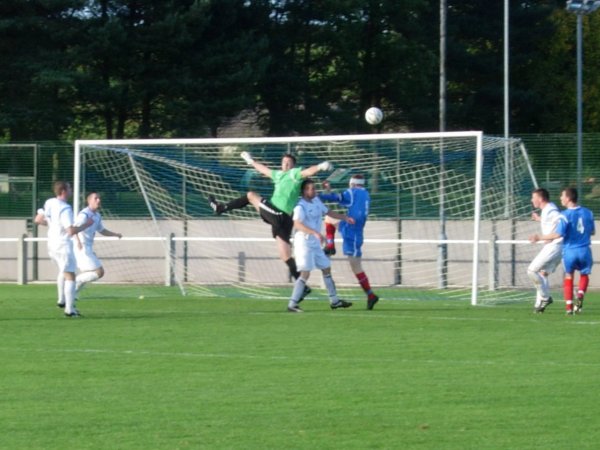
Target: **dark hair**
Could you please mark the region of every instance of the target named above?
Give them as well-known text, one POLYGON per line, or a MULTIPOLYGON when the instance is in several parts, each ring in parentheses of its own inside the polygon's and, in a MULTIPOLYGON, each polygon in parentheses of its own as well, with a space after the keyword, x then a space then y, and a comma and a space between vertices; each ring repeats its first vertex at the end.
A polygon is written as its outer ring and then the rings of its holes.
POLYGON ((568 199, 574 203, 577 203, 578 197, 578 193, 576 188, 570 187, 566 187, 563 191, 565 195, 568 199))
POLYGON ((285 158, 291 158, 294 163, 295 166, 297 162, 297 161, 294 155, 293 155, 289 153, 285 153, 284 155, 283 153, 282 159, 285 158))
POLYGON ((549 192, 544 188, 538 188, 533 191, 533 193, 538 195, 543 201, 548 202, 549 200, 549 192))
POLYGON ((310 179, 312 178, 307 178, 302 181, 300 188, 301 193, 303 194, 306 187, 307 186, 311 184, 314 184, 314 180, 310 179))

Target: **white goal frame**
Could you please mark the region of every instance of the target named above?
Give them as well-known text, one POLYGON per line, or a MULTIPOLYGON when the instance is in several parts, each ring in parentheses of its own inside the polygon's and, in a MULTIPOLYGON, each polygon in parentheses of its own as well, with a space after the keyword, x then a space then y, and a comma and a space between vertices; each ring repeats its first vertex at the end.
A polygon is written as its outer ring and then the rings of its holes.
MULTIPOLYGON (((225 145, 230 144, 288 143, 293 143, 323 141, 346 141, 350 139, 354 141, 412 139, 474 138, 476 145, 474 200, 473 239, 459 240, 463 243, 472 244, 472 271, 471 304, 477 306, 478 280, 479 272, 478 268, 479 254, 479 245, 485 242, 480 242, 480 221, 483 154, 483 131, 460 131, 458 132, 401 133, 386 134, 314 136, 247 138, 216 138, 178 139, 132 139, 110 140, 76 140, 74 147, 74 163, 73 204, 76 214, 80 209, 81 194, 80 190, 81 178, 81 147, 88 145, 116 146, 139 145, 151 146, 156 145, 211 144, 225 145)), ((441 239, 438 243, 447 244, 459 241, 441 239)))

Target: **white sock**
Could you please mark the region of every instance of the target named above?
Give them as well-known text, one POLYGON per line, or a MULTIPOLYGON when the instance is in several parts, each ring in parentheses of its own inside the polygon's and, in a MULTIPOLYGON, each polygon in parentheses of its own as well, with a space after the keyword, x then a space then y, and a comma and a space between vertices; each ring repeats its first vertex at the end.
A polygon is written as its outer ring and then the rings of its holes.
POLYGON ((544 299, 548 299, 550 297, 550 293, 549 282, 548 277, 544 276, 541 276, 542 280, 541 291, 541 295, 544 299))
POLYGON ((64 273, 60 272, 57 277, 57 282, 56 280, 57 286, 58 298, 57 303, 60 304, 64 304, 65 302, 64 287, 64 273))
POLYGON ((75 308, 75 282, 72 280, 65 280, 64 283, 65 305, 65 313, 69 314, 73 312, 75 308))
POLYGON ((99 277, 96 271, 86 271, 88 272, 83 272, 76 276, 76 290, 78 291, 82 289, 85 285, 87 283, 95 281, 100 278, 99 277))
POLYGON ((299 277, 295 282, 292 294, 289 302, 289 306, 292 307, 297 305, 298 304, 303 293, 306 285, 306 281, 299 277))
POLYGON ((333 280, 331 274, 327 275, 323 274, 323 280, 328 293, 330 299, 330 303, 333 304, 339 302, 339 299, 337 295, 337 291, 333 280))
POLYGON ((547 298, 547 296, 544 296, 543 285, 544 281, 544 277, 539 274, 541 273, 528 270, 527 273, 528 277, 532 280, 537 291, 538 296, 542 298, 547 298))

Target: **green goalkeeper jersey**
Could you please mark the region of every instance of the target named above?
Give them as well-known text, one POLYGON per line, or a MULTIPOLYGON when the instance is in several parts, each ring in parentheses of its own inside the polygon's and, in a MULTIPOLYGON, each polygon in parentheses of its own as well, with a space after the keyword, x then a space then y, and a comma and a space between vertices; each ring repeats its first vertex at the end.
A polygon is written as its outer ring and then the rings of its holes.
POLYGON ((270 200, 274 206, 290 215, 298 201, 300 194, 300 186, 303 180, 301 173, 302 168, 294 168, 287 171, 275 170, 271 170, 271 178, 275 186, 273 194, 270 200))

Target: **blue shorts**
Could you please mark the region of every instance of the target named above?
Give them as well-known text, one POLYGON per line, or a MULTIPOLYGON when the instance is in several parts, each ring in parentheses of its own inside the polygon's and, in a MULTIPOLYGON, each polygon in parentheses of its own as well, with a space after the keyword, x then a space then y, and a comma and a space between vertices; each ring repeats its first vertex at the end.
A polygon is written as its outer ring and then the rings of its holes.
POLYGON ((563 266, 566 273, 573 273, 574 271, 578 271, 584 275, 590 275, 593 262, 591 249, 588 245, 587 247, 563 248, 563 266))
POLYGON ((339 229, 343 239, 343 254, 347 256, 360 257, 362 256, 362 247, 364 239, 362 229, 358 230, 355 228, 350 226, 345 222, 340 222, 339 229))

